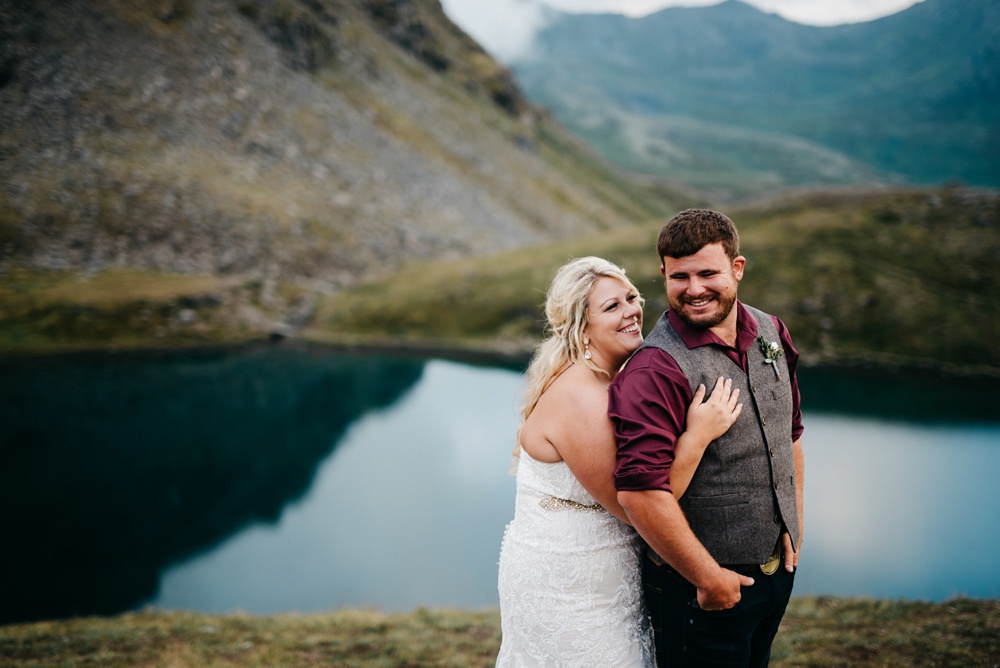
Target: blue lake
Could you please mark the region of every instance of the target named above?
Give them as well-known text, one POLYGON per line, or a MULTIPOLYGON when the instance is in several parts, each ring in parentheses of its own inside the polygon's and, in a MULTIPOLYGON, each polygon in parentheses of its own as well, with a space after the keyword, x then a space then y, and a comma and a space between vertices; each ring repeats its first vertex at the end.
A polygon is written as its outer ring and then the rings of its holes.
MULTIPOLYGON (((335 355, 281 348, 233 353, 57 359, 39 363, 7 363, 0 384, 1 415, 8 437, 0 452, 0 496, 9 512, 0 529, 12 539, 0 558, 1 622, 152 607, 261 613, 367 607, 396 611, 425 607, 496 607, 497 558, 503 530, 513 513, 514 479, 508 472, 523 379, 518 370, 441 360, 335 355)), ((1000 420, 985 412, 1000 396, 998 384, 976 385, 803 370, 806 471, 806 529, 795 594, 942 600, 956 596, 1000 598, 1000 488, 993 479, 1000 468, 1000 420)))

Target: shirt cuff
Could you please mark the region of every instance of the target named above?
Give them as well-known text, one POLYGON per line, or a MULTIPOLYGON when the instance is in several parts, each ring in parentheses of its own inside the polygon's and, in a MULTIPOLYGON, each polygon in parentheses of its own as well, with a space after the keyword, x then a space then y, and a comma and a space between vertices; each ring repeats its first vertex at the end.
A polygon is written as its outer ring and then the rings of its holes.
POLYGON ((670 469, 656 469, 652 470, 615 473, 615 484, 617 491, 637 491, 660 490, 672 492, 670 484, 670 469))

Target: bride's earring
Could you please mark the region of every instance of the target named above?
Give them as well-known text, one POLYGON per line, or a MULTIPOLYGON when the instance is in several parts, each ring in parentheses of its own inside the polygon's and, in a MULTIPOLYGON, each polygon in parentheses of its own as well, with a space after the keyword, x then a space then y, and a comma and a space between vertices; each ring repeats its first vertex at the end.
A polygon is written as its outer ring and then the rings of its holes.
POLYGON ((593 357, 589 349, 589 337, 584 337, 583 341, 585 349, 584 355, 584 359, 589 360, 593 357))

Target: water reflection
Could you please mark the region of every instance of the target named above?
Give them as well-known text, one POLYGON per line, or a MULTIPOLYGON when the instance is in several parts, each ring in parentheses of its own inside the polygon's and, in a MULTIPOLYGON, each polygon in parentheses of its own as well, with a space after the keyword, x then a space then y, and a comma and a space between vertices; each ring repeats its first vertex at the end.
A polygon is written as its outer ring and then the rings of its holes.
MULTIPOLYGON (((0 363, 0 497, 4 546, 0 556, 0 621, 117 612, 147 605, 208 611, 321 611, 349 605, 406 611, 420 606, 476 608, 497 606, 496 565, 503 528, 513 514, 514 480, 507 472, 523 378, 517 369, 478 367, 444 361, 324 355, 277 347, 257 352, 39 360, 0 363)), ((1000 494, 992 476, 1000 467, 1000 422, 990 408, 1000 397, 997 384, 943 383, 927 377, 838 373, 807 369, 801 374, 806 400, 806 539, 795 593, 938 599, 954 596, 1000 597, 1000 523, 995 522, 1000 494)))
POLYGON ((320 356, 298 351, 273 349, 235 354, 193 354, 152 357, 109 356, 5 362, 0 370, 0 420, 4 434, 0 457, 0 503, 5 547, 0 553, 0 622, 123 611, 155 595, 161 571, 169 564, 215 544, 249 524, 276 521, 286 504, 305 494, 317 468, 349 424, 372 409, 391 403, 421 377, 423 361, 320 356))
POLYGON ((388 610, 410 610, 421 606, 475 608, 497 605, 497 562, 503 529, 513 512, 514 477, 507 473, 517 423, 515 405, 521 390, 521 374, 500 369, 479 369, 443 361, 429 361, 419 384, 390 409, 370 413, 353 424, 331 456, 322 464, 309 495, 287 508, 278 525, 252 527, 213 550, 165 572, 160 595, 149 603, 158 607, 222 611, 244 608, 255 612, 320 611, 343 606, 371 606, 388 610))
POLYGON ((1000 386, 998 379, 980 376, 945 379, 933 372, 880 370, 861 367, 847 368, 803 368, 799 370, 799 380, 804 399, 804 407, 814 412, 870 417, 880 419, 918 423, 1000 423, 1000 413, 996 409, 1000 386))
MULTIPOLYGON (((517 420, 512 407, 522 389, 520 374, 431 360, 418 384, 393 407, 365 417, 349 430, 333 455, 323 465, 310 495, 288 511, 278 527, 251 529, 212 552, 166 572, 156 606, 221 611, 245 606, 259 612, 323 610, 342 605, 370 605, 389 610, 408 610, 420 606, 497 606, 496 563, 502 529, 513 513, 513 478, 504 473, 517 420), (358 472, 376 466, 386 485, 379 488, 358 472), (274 567, 285 558, 301 566, 290 573, 274 567), (384 470, 386 460, 398 463, 396 470, 384 470)), ((902 403, 919 405, 929 400, 912 378, 826 375, 811 370, 803 380, 817 410, 807 410, 807 537, 795 593, 941 600, 958 594, 1000 598, 1000 567, 992 556, 1000 552, 1000 527, 982 521, 982 512, 1000 507, 1000 488, 993 485, 992 472, 1000 468, 1000 424, 983 422, 984 415, 967 409, 998 393, 967 384, 946 388, 955 399, 952 409, 920 414, 933 425, 904 420, 908 407, 885 408, 891 419, 868 418, 872 394, 892 396, 902 403)))
POLYGON ((931 373, 816 369, 802 369, 800 381, 806 399, 805 419, 807 533, 795 593, 939 600, 959 595, 1000 599, 1000 521, 1000 488, 992 478, 1000 466, 1000 387, 995 379, 973 378, 945 380, 931 373))
POLYGON ((973 424, 932 426, 806 413, 806 471, 805 504, 807 523, 795 593, 939 600, 959 595, 1000 599, 1000 525, 997 521, 1000 489, 993 478, 1000 467, 1000 424, 973 424))

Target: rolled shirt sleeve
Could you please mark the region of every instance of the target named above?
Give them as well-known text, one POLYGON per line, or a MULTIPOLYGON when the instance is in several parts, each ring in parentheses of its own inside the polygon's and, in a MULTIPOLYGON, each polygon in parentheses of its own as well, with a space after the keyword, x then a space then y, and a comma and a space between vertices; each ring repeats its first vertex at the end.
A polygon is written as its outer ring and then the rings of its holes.
POLYGON ((677 439, 684 430, 687 408, 693 396, 688 381, 670 356, 656 348, 645 348, 636 353, 623 371, 616 376, 609 389, 609 415, 613 423, 618 445, 616 467, 614 475, 616 488, 620 491, 663 490, 670 492, 670 473, 677 439))

